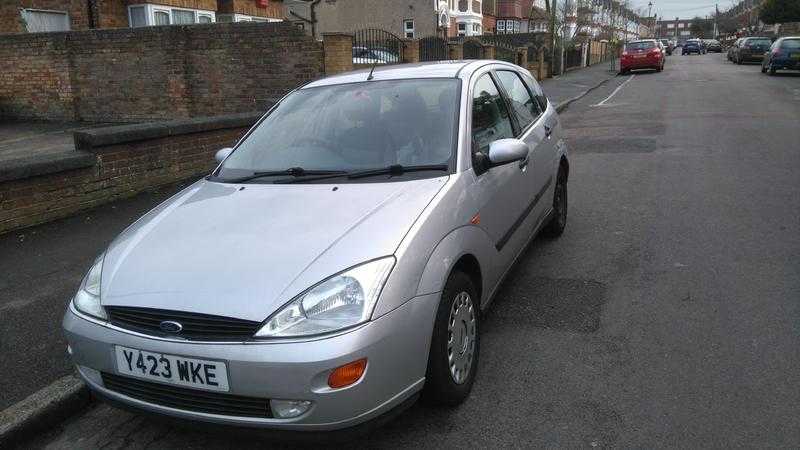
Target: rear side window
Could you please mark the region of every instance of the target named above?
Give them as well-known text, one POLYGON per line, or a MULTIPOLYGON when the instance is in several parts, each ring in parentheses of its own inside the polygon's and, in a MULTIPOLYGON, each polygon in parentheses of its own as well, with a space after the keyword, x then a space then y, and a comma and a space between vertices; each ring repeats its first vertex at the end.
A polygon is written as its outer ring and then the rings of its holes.
POLYGON ((768 39, 750 39, 748 40, 747 40, 745 45, 749 47, 754 46, 770 46, 772 42, 768 39))
POLYGON ((649 41, 645 42, 636 42, 630 43, 626 45, 626 50, 643 50, 652 48, 656 47, 656 43, 652 41, 649 41))
POLYGON ((497 71, 499 81, 508 95, 512 109, 519 121, 520 128, 524 129, 534 122, 541 113, 541 111, 538 103, 531 94, 523 81, 517 73, 510 71, 497 71))
POLYGON ((483 153, 487 153, 489 145, 496 140, 515 137, 508 110, 504 101, 501 96, 497 87, 489 74, 484 74, 476 83, 473 94, 472 111, 472 137, 474 150, 483 153))
POLYGON ((800 49, 800 39, 786 39, 781 42, 781 48, 786 49, 800 49))

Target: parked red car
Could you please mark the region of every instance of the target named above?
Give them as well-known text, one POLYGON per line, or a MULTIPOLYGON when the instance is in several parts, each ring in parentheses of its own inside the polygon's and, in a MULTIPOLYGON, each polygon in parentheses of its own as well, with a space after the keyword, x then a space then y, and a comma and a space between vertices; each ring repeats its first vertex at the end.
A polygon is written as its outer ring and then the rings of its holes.
POLYGON ((656 40, 642 40, 627 43, 621 56, 620 73, 625 74, 632 70, 643 69, 653 69, 659 72, 663 70, 665 61, 665 57, 656 40))

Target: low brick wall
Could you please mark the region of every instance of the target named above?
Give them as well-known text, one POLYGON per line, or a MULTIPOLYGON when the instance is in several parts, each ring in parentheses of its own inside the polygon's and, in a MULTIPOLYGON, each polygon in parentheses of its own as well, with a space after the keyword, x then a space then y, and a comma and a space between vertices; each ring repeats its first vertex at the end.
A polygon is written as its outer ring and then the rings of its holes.
POLYGON ((294 88, 323 75, 322 45, 289 23, 226 23, 94 30, 53 33, 0 34, 0 117, 118 123, 165 120, 265 110, 267 106, 294 88))
POLYGON ((180 120, 171 122, 107 127, 76 133, 76 145, 78 154, 94 156, 94 163, 81 168, 58 171, 41 175, 0 181, 0 233, 68 216, 82 210, 134 194, 158 186, 194 177, 208 172, 215 166, 214 155, 218 149, 233 145, 258 118, 258 114, 238 114, 226 116, 180 120))

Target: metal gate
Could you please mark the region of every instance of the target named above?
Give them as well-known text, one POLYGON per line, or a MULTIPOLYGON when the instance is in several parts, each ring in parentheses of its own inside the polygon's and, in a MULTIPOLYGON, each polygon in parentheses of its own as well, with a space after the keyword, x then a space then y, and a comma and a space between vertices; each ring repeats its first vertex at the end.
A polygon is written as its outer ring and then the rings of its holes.
POLYGON ((568 48, 565 52, 565 70, 581 67, 582 57, 582 52, 580 48, 568 48))
POLYGON ((447 41, 441 37, 433 36, 430 36, 419 39, 419 53, 420 61, 440 61, 449 59, 447 41))
POLYGON ((482 44, 478 41, 472 39, 463 41, 463 59, 479 59, 483 58, 483 49, 482 44))
POLYGON ((495 59, 508 62, 513 64, 517 64, 516 57, 516 51, 512 48, 510 48, 504 45, 499 45, 495 47, 495 59))
POLYGON ((401 38, 385 30, 372 28, 359 30, 353 33, 353 64, 398 64, 403 62, 404 58, 404 44, 401 38))

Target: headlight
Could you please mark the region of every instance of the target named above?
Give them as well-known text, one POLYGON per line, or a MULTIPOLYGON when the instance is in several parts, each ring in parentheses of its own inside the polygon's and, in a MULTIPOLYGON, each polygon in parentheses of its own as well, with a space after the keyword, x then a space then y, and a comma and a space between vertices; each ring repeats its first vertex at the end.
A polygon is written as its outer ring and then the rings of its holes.
POLYGON ((385 282, 395 262, 394 257, 387 257, 357 266, 323 281, 291 301, 270 317, 262 328, 256 333, 255 337, 295 337, 313 335, 330 332, 363 323, 369 319, 385 282))
POLYGON ((101 275, 103 263, 103 257, 101 256, 95 262, 83 280, 79 289, 73 299, 73 303, 76 309, 82 313, 107 321, 108 317, 100 302, 100 291, 101 275))

